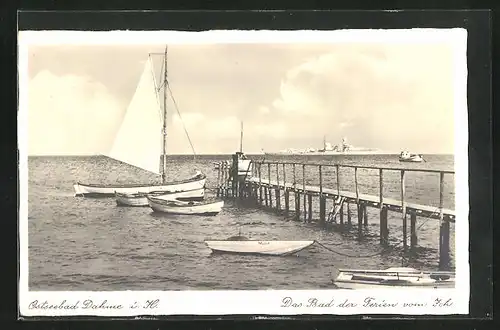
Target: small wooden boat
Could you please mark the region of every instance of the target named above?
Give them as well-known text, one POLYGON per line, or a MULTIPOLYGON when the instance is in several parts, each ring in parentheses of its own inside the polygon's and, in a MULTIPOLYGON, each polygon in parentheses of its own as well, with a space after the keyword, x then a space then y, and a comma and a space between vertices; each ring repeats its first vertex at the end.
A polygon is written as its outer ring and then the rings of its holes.
POLYGON ((245 254, 267 255, 276 256, 284 256, 296 253, 314 244, 314 241, 272 241, 252 240, 240 235, 233 236, 225 240, 206 240, 205 243, 213 252, 222 253, 245 254))
POLYGON ((454 272, 431 271, 421 271, 413 268, 401 267, 396 267, 383 270, 351 270, 341 269, 334 283, 338 288, 345 289, 361 289, 384 288, 425 288, 455 288, 455 276, 454 272))
POLYGON ((168 199, 155 197, 150 195, 146 196, 149 205, 155 212, 159 212, 172 214, 187 215, 216 215, 221 211, 225 201, 219 200, 188 201, 183 201, 172 199, 168 199))
POLYGON ((204 188, 191 190, 167 192, 157 191, 149 193, 139 193, 127 194, 115 192, 115 197, 117 205, 122 206, 149 206, 147 195, 155 197, 159 199, 176 199, 182 201, 200 201, 204 199, 204 188))
POLYGON ((424 161, 423 156, 418 154, 411 154, 407 151, 403 151, 400 153, 399 160, 401 162, 420 162, 424 161))
POLYGON ((74 186, 75 192, 75 196, 112 196, 116 193, 127 194, 161 192, 184 191, 200 189, 205 186, 206 179, 206 175, 198 171, 193 177, 183 180, 167 182, 163 184, 134 184, 112 185, 106 185, 88 184, 76 183, 74 186))

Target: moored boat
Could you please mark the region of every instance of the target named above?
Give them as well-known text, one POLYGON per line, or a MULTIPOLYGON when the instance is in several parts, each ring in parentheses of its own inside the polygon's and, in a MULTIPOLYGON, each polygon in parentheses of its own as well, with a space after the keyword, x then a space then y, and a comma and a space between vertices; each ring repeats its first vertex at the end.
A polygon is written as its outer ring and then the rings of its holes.
POLYGON ((155 212, 159 212, 163 213, 183 215, 216 215, 221 211, 225 201, 219 200, 188 201, 183 201, 171 199, 167 199, 155 197, 150 195, 146 196, 149 205, 155 212))
POLYGON ((206 176, 200 172, 190 178, 167 182, 167 154, 166 149, 167 127, 167 95, 169 91, 167 77, 167 46, 164 53, 164 60, 162 72, 164 79, 162 85, 158 86, 150 53, 146 61, 135 92, 127 108, 123 120, 115 138, 111 150, 105 155, 122 163, 128 164, 144 170, 161 176, 161 184, 157 180, 135 184, 93 184, 77 182, 74 186, 75 196, 113 196, 115 192, 124 194, 143 193, 150 193, 154 191, 178 191, 199 189, 205 186, 206 176), (163 86, 163 108, 161 104, 158 92, 163 86))
POLYGON ((343 289, 363 289, 386 288, 455 288, 455 276, 454 272, 433 271, 421 271, 413 268, 403 267, 396 267, 383 270, 358 270, 340 269, 337 278, 333 281, 337 287, 343 289))
POLYGON ((75 196, 112 196, 116 193, 127 194, 136 194, 134 193, 145 194, 155 192, 159 192, 186 191, 200 189, 205 186, 206 179, 206 175, 198 171, 195 175, 188 179, 172 181, 159 184, 132 184, 110 185, 90 184, 76 183, 74 186, 75 192, 75 196))
POLYGON ((246 158, 247 157, 243 154, 239 154, 238 163, 238 176, 243 177, 245 176, 250 177, 251 175, 251 160, 246 158))
POLYGON ((283 241, 271 240, 267 241, 263 240, 251 240, 244 236, 239 235, 223 240, 205 240, 206 245, 214 252, 219 253, 246 254, 266 255, 275 256, 287 256, 298 252, 314 244, 314 241, 283 241))
POLYGON ((399 160, 401 162, 420 162, 424 161, 423 156, 419 154, 412 154, 407 151, 403 151, 400 153, 399 160))
POLYGON ((147 195, 155 197, 159 199, 176 199, 182 201, 200 201, 204 199, 204 188, 199 188, 199 189, 180 191, 164 192, 160 191, 156 191, 149 193, 137 193, 127 194, 115 192, 115 197, 117 205, 124 206, 149 206, 147 195))

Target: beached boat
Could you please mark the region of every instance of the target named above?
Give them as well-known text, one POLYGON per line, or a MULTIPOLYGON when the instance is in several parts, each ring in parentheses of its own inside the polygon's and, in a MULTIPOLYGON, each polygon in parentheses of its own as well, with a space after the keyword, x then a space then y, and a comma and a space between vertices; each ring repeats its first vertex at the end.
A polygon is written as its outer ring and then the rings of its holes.
POLYGON ((131 100, 110 152, 106 156, 162 176, 160 182, 147 182, 135 184, 93 184, 77 182, 74 186, 75 196, 112 196, 116 193, 149 193, 153 191, 173 191, 194 190, 205 186, 206 176, 201 173, 185 179, 166 181, 167 164, 166 160, 167 112, 166 103, 168 86, 166 72, 167 47, 165 48, 164 59, 164 83, 162 84, 164 93, 163 107, 161 107, 158 92, 161 88, 157 86, 151 55, 146 62, 134 95, 131 100))
POLYGON ((424 160, 422 155, 416 154, 412 154, 407 151, 403 151, 400 153, 399 160, 401 162, 423 162, 424 160))
POLYGON ((147 195, 149 195, 161 199, 169 200, 176 199, 182 201, 200 201, 204 199, 204 195, 205 189, 200 187, 199 189, 189 190, 175 192, 167 192, 155 191, 148 194, 146 193, 135 193, 127 194, 115 192, 115 197, 117 205, 124 206, 149 206, 147 195))
POLYGON ((259 240, 251 240, 244 236, 238 235, 237 236, 233 236, 225 240, 206 240, 205 243, 213 252, 220 253, 247 254, 278 256, 284 256, 296 253, 314 244, 314 241, 279 241, 271 240, 267 241, 259 240))
POLYGON ((362 289, 385 288, 455 288, 455 275, 453 272, 433 271, 421 271, 413 268, 403 267, 396 267, 383 270, 357 270, 341 269, 334 283, 338 288, 345 289, 362 289))
POLYGON ((214 199, 216 200, 190 201, 188 202, 184 201, 169 199, 160 198, 149 195, 147 195, 148 204, 155 212, 159 212, 163 213, 183 215, 217 215, 221 211, 225 201, 214 199))

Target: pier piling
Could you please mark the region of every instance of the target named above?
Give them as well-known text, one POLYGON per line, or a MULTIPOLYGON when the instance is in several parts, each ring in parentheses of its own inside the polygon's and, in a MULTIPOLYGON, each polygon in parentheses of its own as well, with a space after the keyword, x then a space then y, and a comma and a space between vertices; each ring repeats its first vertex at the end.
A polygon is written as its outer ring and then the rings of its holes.
POLYGON ((417 215, 415 211, 412 211, 411 213, 410 226, 411 235, 410 240, 410 249, 413 250, 416 248, 417 244, 417 232, 416 228, 417 222, 417 215))
POLYGON ((444 219, 443 205, 444 203, 444 173, 442 172, 440 173, 439 194, 440 192, 439 201, 439 210, 440 232, 440 236, 439 245, 440 257, 439 268, 442 270, 446 270, 449 268, 450 258, 450 222, 444 219))
POLYGON ((308 211, 307 218, 308 222, 312 222, 312 195, 310 194, 307 195, 308 203, 308 211))
POLYGON ((402 227, 403 235, 403 246, 405 253, 407 250, 407 212, 405 202, 405 170, 401 170, 401 181, 400 179, 401 187, 401 203, 402 221, 403 229, 402 227))

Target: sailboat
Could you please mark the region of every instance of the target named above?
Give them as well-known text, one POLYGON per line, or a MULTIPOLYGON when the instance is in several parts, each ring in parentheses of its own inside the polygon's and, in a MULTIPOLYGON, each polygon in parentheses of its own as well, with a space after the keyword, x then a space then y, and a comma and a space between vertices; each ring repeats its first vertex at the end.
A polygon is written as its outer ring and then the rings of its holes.
POLYGON ((177 192, 200 189, 205 187, 206 175, 200 172, 188 178, 166 182, 166 171, 167 165, 166 161, 167 111, 166 103, 168 86, 167 79, 167 46, 164 55, 164 99, 163 114, 161 108, 151 55, 147 59, 135 93, 127 109, 126 113, 111 150, 106 156, 137 167, 153 173, 161 175, 161 183, 148 182, 136 184, 91 184, 78 182, 74 184, 75 196, 113 196, 117 193, 122 194, 145 194, 153 192, 177 192), (162 161, 160 167, 159 154, 160 149, 162 161))

